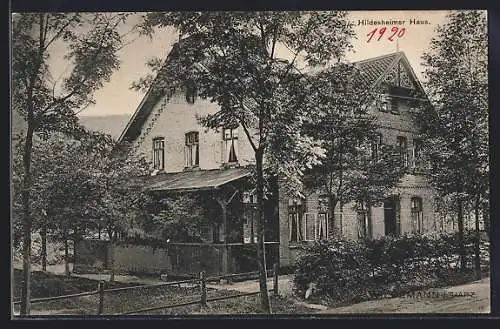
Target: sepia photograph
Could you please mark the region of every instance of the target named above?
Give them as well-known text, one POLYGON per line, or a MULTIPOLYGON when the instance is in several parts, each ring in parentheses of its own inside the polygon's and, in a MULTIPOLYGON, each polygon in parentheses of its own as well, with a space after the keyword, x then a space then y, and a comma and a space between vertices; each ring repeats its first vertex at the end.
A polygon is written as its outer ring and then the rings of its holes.
POLYGON ((486 10, 429 10, 309 11, 33 12, 10 12, 10 223, 11 319, 58 317, 122 317, 285 316, 396 315, 490 314, 490 198, 488 64, 488 14, 486 10))

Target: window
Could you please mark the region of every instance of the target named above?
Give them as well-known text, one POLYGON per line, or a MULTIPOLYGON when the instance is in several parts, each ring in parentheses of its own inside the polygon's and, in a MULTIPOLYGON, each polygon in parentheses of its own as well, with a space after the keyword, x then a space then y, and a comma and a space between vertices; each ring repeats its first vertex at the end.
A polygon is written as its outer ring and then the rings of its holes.
POLYGON ((413 142, 413 164, 414 168, 422 168, 424 164, 422 160, 422 140, 418 139, 414 139, 413 142))
POLYGON ((153 139, 153 168, 159 170, 164 170, 165 166, 165 158, 164 160, 165 152, 165 141, 163 137, 158 137, 153 139))
POLYGON ((386 95, 381 95, 381 98, 378 104, 379 111, 384 112, 389 112, 390 108, 390 98, 386 95))
POLYGON ((326 195, 320 195, 318 198, 318 215, 316 221, 317 225, 316 226, 316 238, 317 240, 326 239, 328 236, 328 196, 326 195))
POLYGON ((382 143, 382 134, 378 133, 372 141, 372 158, 375 162, 376 161, 379 159, 380 154, 380 150, 382 143))
POLYGON ((397 138, 399 151, 400 161, 400 162, 403 167, 407 167, 408 165, 408 158, 407 143, 407 139, 406 137, 398 136, 397 138))
POLYGON ((384 217, 385 235, 393 235, 398 236, 401 232, 401 205, 399 196, 395 195, 389 197, 384 200, 384 217))
POLYGON ((397 98, 393 97, 391 98, 390 109, 391 113, 395 114, 399 114, 399 100, 397 98))
POLYGON ((316 221, 315 214, 313 213, 305 213, 303 218, 304 220, 303 226, 304 230, 303 235, 305 241, 314 241, 316 238, 316 221))
POLYGON ((415 233, 423 233, 423 218, 422 199, 419 197, 413 197, 411 200, 411 208, 412 232, 415 233))
POLYGON ((293 242, 302 241, 303 239, 303 225, 302 220, 303 222, 304 209, 301 200, 297 200, 289 200, 288 214, 289 220, 289 226, 290 230, 289 241, 293 242))
POLYGON ((186 167, 195 167, 199 166, 199 136, 198 132, 189 132, 185 134, 185 149, 186 163, 186 167))
POLYGON ((237 154, 238 152, 237 144, 238 138, 238 133, 237 128, 227 128, 223 130, 223 148, 222 152, 223 156, 222 163, 238 163, 238 158, 237 154))
POLYGON ((371 230, 369 221, 369 217, 368 210, 365 204, 365 202, 360 202, 358 206, 357 212, 358 230, 358 238, 367 238, 371 236, 371 230))
POLYGON ((315 235, 316 240, 326 239, 328 236, 328 213, 324 212, 320 213, 318 213, 316 221, 316 226, 315 230, 316 236, 315 235))

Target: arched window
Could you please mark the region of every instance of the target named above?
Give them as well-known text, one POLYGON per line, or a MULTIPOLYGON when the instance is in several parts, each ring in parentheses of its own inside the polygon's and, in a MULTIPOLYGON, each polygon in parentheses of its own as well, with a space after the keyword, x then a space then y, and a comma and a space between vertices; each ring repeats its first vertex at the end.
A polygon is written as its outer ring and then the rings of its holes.
POLYGON ((185 134, 185 149, 186 163, 186 167, 195 167, 199 166, 199 136, 198 132, 189 132, 185 134))
POLYGON ((418 197, 412 197, 411 200, 411 208, 412 232, 415 233, 423 233, 424 229, 423 224, 423 213, 422 198, 418 197))

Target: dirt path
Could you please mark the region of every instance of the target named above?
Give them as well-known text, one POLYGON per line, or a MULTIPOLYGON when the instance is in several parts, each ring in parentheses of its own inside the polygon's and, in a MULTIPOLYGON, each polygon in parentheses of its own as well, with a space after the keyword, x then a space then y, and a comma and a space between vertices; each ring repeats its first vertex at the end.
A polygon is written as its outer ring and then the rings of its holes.
POLYGON ((437 289, 431 289, 417 293, 395 298, 387 298, 359 303, 343 307, 333 308, 318 312, 323 314, 370 313, 416 313, 420 314, 427 313, 474 313, 490 313, 490 278, 463 285, 437 289))
MULTIPOLYGON (((242 292, 254 292, 259 291, 259 282, 256 278, 256 280, 250 280, 238 282, 219 284, 207 284, 207 287, 217 289, 221 289, 234 290, 242 292)), ((284 275, 279 277, 278 282, 278 286, 279 294, 281 295, 292 296, 292 281, 293 277, 290 275, 284 275)), ((267 285, 268 285, 268 289, 272 289, 274 284, 273 282, 273 278, 268 278, 267 285)))

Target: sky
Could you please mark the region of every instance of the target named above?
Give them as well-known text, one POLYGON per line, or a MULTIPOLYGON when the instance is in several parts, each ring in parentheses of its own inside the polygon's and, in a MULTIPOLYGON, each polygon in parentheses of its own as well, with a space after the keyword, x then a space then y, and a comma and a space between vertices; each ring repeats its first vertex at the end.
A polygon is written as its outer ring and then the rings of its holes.
MULTIPOLYGON (((404 52, 418 77, 422 81, 424 80, 422 75, 421 56, 428 49, 430 41, 436 34, 435 30, 437 26, 445 23, 447 11, 353 11, 349 12, 349 19, 353 20, 356 38, 352 40, 353 50, 346 55, 346 61, 356 61, 391 53, 398 50, 404 52), (372 20, 380 21, 384 19, 383 25, 367 25, 372 20), (376 27, 378 29, 368 43, 369 35, 376 27), (382 35, 378 32, 386 25, 386 31, 382 35), (426 24, 414 24, 416 20, 426 24), (394 34, 392 41, 388 39, 394 34)), ((132 115, 141 101, 144 94, 129 88, 133 82, 149 73, 146 63, 152 57, 166 57, 173 44, 178 40, 178 36, 173 29, 169 28, 159 31, 154 35, 153 39, 142 37, 129 44, 120 51, 121 67, 115 72, 109 82, 95 94, 96 103, 81 112, 80 116, 132 115)), ((60 46, 53 50, 55 56, 52 57, 53 76, 63 75, 68 66, 56 53, 65 51, 60 46)))

